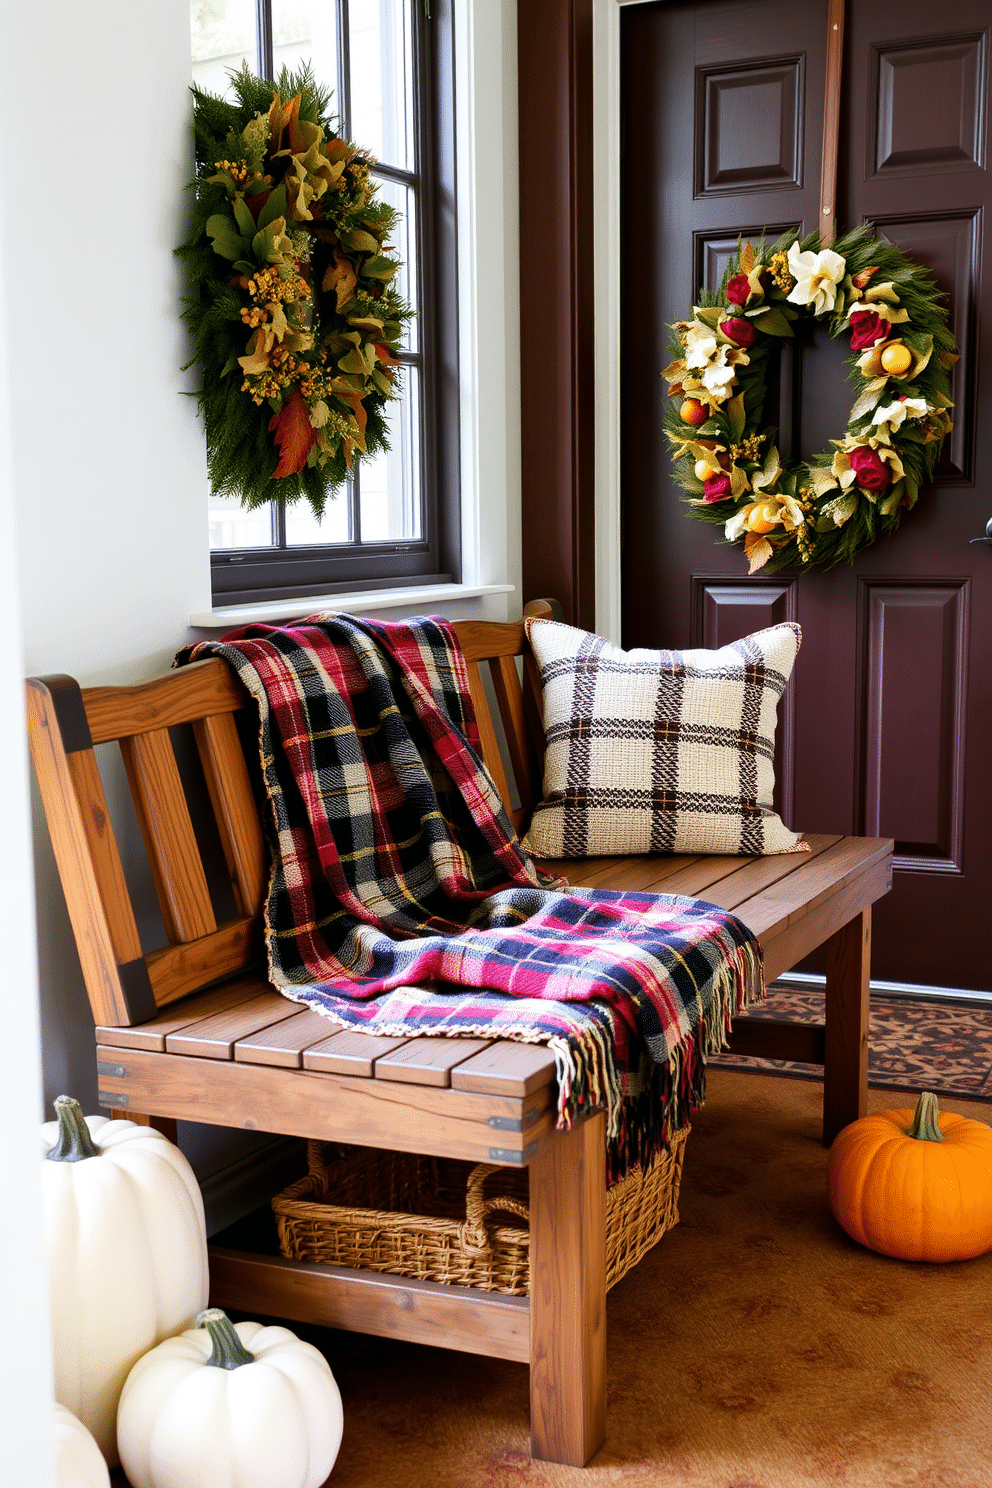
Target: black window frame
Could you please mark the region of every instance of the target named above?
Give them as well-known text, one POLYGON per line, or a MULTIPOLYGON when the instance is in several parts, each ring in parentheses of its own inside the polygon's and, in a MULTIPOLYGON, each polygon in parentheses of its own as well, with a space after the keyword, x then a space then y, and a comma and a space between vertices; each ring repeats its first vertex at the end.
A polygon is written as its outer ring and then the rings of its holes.
MULTIPOLYGON (((416 172, 411 173, 378 163, 373 174, 412 187, 417 203, 417 286, 419 351, 400 356, 419 370, 422 539, 342 544, 285 547, 285 512, 273 509, 273 536, 283 544, 270 548, 228 548, 211 551, 212 594, 215 605, 241 605, 346 591, 459 582, 461 575, 458 326, 455 161, 454 31, 453 0, 411 0, 416 172)), ((332 103, 343 135, 349 138, 350 116, 347 0, 324 0, 337 8, 338 72, 332 103)), ((263 76, 273 77, 272 0, 256 0, 257 46, 263 76)), ((337 496, 351 500, 353 515, 359 509, 348 484, 337 496)))

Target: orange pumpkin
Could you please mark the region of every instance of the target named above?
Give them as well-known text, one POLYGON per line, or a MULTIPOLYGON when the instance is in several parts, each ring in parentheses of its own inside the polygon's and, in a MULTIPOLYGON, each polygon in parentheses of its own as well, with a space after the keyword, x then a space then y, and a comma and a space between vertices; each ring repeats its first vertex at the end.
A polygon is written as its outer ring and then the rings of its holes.
POLYGON ((854 1240, 883 1254, 912 1261, 947 1261, 969 1259, 992 1249, 992 1129, 983 1123, 939 1110, 933 1093, 922 1093, 915 1111, 888 1110, 863 1117, 840 1131, 831 1148, 828 1163, 828 1196, 835 1219, 854 1240))

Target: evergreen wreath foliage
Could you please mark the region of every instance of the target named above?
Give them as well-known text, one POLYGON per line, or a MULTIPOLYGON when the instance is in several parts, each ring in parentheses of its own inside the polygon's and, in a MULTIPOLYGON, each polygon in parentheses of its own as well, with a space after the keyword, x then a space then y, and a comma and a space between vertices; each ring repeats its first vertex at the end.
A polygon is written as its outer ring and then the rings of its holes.
POLYGON ((189 237, 176 251, 184 262, 188 287, 184 315, 192 333, 195 351, 189 362, 202 376, 197 398, 205 421, 209 474, 214 493, 239 497, 246 508, 305 499, 319 519, 329 496, 343 483, 354 460, 388 447, 385 405, 398 396, 399 341, 412 312, 394 286, 401 265, 387 243, 401 216, 377 196, 372 157, 337 135, 329 109, 330 97, 305 66, 295 72, 283 69, 276 84, 255 77, 245 68, 232 75, 233 100, 192 88, 196 170, 189 237))
POLYGON ((944 439, 952 427, 949 371, 958 359, 941 294, 928 271, 865 224, 824 248, 816 231, 803 238, 791 231, 772 245, 740 243, 717 292, 701 291, 690 321, 676 323, 671 349, 675 359, 662 374, 670 383, 669 395, 683 401, 666 409, 665 429, 672 446, 675 480, 686 492, 691 516, 722 526, 728 542, 743 542, 751 574, 764 567, 771 573, 797 565, 826 568, 849 561, 879 535, 892 533, 932 478, 944 439), (827 323, 832 337, 851 334, 850 376, 855 395, 845 434, 828 452, 784 466, 764 414, 770 359, 800 319, 827 323))

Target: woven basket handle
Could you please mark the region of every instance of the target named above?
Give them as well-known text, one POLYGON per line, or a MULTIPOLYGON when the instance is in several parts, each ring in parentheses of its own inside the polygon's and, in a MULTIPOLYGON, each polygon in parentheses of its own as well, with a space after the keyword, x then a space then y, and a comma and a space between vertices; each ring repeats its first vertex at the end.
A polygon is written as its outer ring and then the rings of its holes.
POLYGON ((487 1177, 500 1170, 498 1165, 478 1164, 468 1176, 466 1199, 466 1219, 461 1228, 461 1243, 466 1252, 477 1254, 488 1251, 491 1247, 486 1221, 495 1210, 503 1210, 529 1221, 529 1211, 526 1204, 509 1196, 496 1195, 488 1199, 483 1198, 483 1186, 487 1177))

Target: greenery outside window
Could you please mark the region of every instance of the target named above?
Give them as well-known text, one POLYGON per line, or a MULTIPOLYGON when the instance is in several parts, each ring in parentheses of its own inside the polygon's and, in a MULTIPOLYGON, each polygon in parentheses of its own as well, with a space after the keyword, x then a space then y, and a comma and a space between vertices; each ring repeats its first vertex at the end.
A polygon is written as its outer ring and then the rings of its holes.
POLYGON ((376 156, 375 174, 382 196, 401 211, 403 221, 393 245, 404 266, 400 289, 417 312, 403 354, 402 395, 392 406, 389 452, 361 463, 318 522, 305 502, 245 511, 235 498, 209 497, 209 525, 214 603, 237 604, 354 589, 445 582, 460 577, 458 518, 457 328, 451 0, 252 0, 191 0, 194 83, 213 94, 227 91, 230 70, 243 64, 265 78, 309 61, 318 82, 331 89, 340 132, 376 156))

